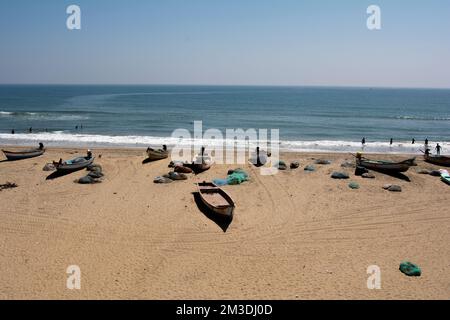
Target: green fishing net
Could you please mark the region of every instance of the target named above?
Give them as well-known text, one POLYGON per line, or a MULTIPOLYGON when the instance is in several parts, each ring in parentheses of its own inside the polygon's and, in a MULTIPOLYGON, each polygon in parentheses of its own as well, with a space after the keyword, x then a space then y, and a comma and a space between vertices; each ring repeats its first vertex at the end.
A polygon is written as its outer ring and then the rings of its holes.
POLYGON ((249 177, 247 173, 243 170, 234 170, 234 172, 227 177, 227 181, 229 185, 235 185, 240 184, 245 181, 247 181, 249 177))

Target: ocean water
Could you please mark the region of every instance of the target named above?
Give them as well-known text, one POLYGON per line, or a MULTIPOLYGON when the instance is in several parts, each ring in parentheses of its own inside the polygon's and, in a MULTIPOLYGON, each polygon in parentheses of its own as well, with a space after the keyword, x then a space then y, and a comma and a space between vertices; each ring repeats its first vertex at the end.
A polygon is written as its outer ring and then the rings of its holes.
MULTIPOLYGON (((0 145, 30 145, 41 141, 50 146, 108 146, 142 147, 191 142, 170 136, 175 129, 187 129, 193 133, 195 121, 202 121, 203 129, 216 128, 225 133, 225 129, 279 129, 281 150, 304 151, 329 151, 344 152, 360 150, 362 137, 366 138, 365 152, 385 152, 418 153, 427 137, 432 145, 439 141, 446 152, 450 151, 450 90, 436 89, 393 89, 309 87, 196 86, 73 86, 33 85, 1 85, 0 90, 0 145), (390 138, 394 139, 393 146, 388 145, 390 138), (416 139, 416 145, 411 144, 412 137, 416 139), (27 132, 32 127, 32 133, 27 132), (13 128, 16 134, 11 134, 13 128)), ((218 140, 208 140, 204 144, 218 144, 218 140)))

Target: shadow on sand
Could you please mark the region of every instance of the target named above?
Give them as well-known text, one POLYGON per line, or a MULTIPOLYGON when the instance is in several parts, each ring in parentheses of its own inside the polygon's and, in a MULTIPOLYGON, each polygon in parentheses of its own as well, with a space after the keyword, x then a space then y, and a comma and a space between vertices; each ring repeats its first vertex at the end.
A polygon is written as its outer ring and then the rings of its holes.
POLYGON ((147 158, 143 160, 142 163, 143 164, 144 164, 160 161, 165 159, 153 159, 147 158))
POLYGON ((52 173, 48 176, 47 176, 46 180, 51 180, 68 175, 81 170, 85 169, 86 168, 82 168, 78 170, 66 171, 59 172, 61 171, 56 171, 52 173))
POLYGON ((395 173, 383 171, 372 170, 389 176, 399 179, 400 179, 404 181, 411 182, 410 178, 404 174, 402 173, 395 173))
POLYGON ((232 219, 221 217, 216 214, 209 209, 202 201, 198 192, 193 192, 194 199, 200 211, 209 219, 216 223, 222 230, 225 233, 227 230, 232 221, 232 219))

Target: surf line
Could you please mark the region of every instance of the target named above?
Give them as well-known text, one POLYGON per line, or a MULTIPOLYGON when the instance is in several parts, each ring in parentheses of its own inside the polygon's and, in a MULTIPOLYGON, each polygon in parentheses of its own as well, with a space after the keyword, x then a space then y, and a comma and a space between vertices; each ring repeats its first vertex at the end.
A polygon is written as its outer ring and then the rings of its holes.
POLYGON ((186 304, 183 304, 183 306, 177 307, 176 315, 203 315, 204 318, 208 317, 211 307, 194 307, 186 306, 186 304))

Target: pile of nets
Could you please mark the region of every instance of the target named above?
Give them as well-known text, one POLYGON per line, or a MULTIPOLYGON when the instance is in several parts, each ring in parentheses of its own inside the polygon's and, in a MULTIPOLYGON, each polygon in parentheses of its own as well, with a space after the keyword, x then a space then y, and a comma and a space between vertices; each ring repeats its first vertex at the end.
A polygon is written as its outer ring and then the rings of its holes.
POLYGON ((228 185, 238 185, 244 182, 249 180, 249 176, 247 172, 240 168, 234 170, 230 170, 226 179, 215 179, 214 178, 213 183, 219 186, 228 185))
POLYGON ((408 261, 405 261, 401 263, 399 268, 401 272, 409 276, 419 276, 421 275, 421 271, 420 267, 408 261))
POLYGON ((104 176, 101 165, 95 164, 91 164, 85 169, 90 172, 85 176, 81 177, 81 178, 74 181, 75 183, 84 184, 91 184, 98 183, 102 182, 104 176))

